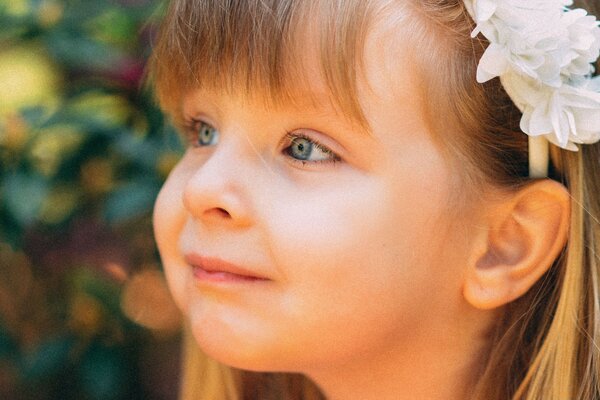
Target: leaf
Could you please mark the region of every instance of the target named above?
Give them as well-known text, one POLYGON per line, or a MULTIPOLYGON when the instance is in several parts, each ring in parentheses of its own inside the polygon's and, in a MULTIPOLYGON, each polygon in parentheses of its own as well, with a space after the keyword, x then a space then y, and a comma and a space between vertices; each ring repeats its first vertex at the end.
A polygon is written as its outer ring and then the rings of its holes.
POLYGON ((107 200, 104 209, 104 217, 110 223, 118 223, 126 221, 150 212, 155 199, 160 188, 158 183, 153 180, 143 180, 127 184, 114 191, 107 200))
POLYGON ((108 312, 114 317, 120 317, 120 310, 121 312, 119 286, 105 277, 93 270, 88 268, 81 268, 72 272, 70 277, 74 292, 83 293, 91 297, 100 302, 103 307, 108 309, 108 312))
POLYGON ((0 360, 15 360, 17 353, 17 344, 15 340, 5 331, 1 323, 0 324, 0 360))
POLYGON ((79 35, 74 35, 64 32, 53 32, 45 37, 48 49, 60 62, 72 68, 76 68, 90 70, 110 70, 118 66, 124 56, 116 49, 83 36, 79 35))
POLYGON ((36 381, 42 378, 58 374, 64 370, 68 366, 69 360, 69 356, 74 344, 72 340, 66 337, 61 336, 48 339, 40 344, 35 350, 26 355, 22 360, 22 370, 24 381, 36 381))
POLYGON ((99 41, 110 44, 126 44, 131 43, 131 38, 135 37, 137 27, 134 21, 129 14, 122 9, 118 8, 107 8, 102 14, 89 21, 87 30, 91 31, 93 37, 99 41))
POLYGON ((48 110, 43 107, 39 105, 34 106, 26 107, 20 110, 20 116, 26 121, 29 126, 35 126, 39 125, 48 118, 48 110))
POLYGON ((26 226, 32 223, 38 215, 41 207, 49 191, 48 183, 42 178, 36 175, 29 175, 21 172, 17 172, 7 176, 2 186, 0 202, 3 202, 9 213, 20 225, 26 226))
POLYGON ((91 347, 82 360, 79 370, 80 378, 83 389, 88 398, 95 400, 106 400, 121 399, 125 398, 128 387, 127 383, 130 379, 127 373, 128 369, 126 359, 119 348, 95 345, 91 347))
POLYGON ((160 150, 158 144, 154 141, 133 136, 131 133, 127 132, 117 137, 114 143, 115 148, 121 155, 148 170, 153 170, 160 155, 160 150))

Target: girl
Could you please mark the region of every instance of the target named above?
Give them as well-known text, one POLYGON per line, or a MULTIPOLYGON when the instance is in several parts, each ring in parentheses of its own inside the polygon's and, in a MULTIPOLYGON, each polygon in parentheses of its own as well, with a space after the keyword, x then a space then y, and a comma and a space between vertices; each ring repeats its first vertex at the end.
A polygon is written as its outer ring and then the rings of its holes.
MULTIPOLYGON (((155 206, 155 233, 170 289, 188 324, 182 399, 535 399, 554 400, 599 399, 600 279, 600 144, 600 99, 591 76, 600 45, 597 20, 564 0, 312 0, 172 0, 150 66, 159 102, 184 135, 189 147, 163 187, 155 206)), ((598 2, 578 5, 595 14, 598 2)))

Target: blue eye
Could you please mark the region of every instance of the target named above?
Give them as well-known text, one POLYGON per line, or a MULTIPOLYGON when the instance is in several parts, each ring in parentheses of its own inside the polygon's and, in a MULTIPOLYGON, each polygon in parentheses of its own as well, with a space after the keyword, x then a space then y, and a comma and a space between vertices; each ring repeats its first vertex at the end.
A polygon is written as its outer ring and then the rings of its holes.
POLYGON ((313 150, 313 142, 301 137, 297 137, 292 140, 288 149, 288 154, 299 160, 309 160, 312 154, 313 150))
POLYGON ((341 160, 333 151, 313 140, 307 137, 300 135, 288 134, 289 142, 289 146, 284 149, 285 153, 294 159, 303 162, 326 162, 331 161, 333 162, 341 160))
POLYGON ((219 133, 214 127, 207 123, 200 121, 196 129, 195 136, 193 139, 193 145, 198 147, 211 146, 216 144, 219 138, 219 133))

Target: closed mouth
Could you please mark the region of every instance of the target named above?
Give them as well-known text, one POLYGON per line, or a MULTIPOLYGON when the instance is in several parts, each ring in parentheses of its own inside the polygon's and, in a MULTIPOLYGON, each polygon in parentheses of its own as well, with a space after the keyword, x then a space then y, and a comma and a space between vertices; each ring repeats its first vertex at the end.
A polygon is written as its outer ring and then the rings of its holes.
POLYGON ((203 256, 193 253, 185 254, 185 261, 192 267, 194 276, 198 278, 209 278, 213 280, 241 280, 248 281, 269 280, 269 279, 245 268, 235 264, 216 258, 203 256))

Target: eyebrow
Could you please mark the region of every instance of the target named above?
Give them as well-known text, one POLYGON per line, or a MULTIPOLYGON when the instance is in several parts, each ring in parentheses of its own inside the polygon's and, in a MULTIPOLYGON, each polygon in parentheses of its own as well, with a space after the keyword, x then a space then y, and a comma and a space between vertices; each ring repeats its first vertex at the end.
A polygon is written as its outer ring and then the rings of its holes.
MULTIPOLYGON (((343 120, 348 126, 352 132, 361 133, 371 136, 372 132, 371 127, 366 120, 366 125, 361 123, 360 119, 344 111, 332 96, 331 94, 323 90, 313 90, 302 88, 288 88, 284 96, 278 99, 271 98, 267 90, 261 93, 254 93, 254 98, 249 99, 249 104, 260 105, 270 108, 275 111, 291 114, 298 114, 298 112, 305 112, 308 117, 326 120, 334 117, 343 120), (289 103, 284 100, 286 99, 292 100, 289 103)), ((185 96, 181 102, 181 106, 179 114, 180 121, 183 122, 194 116, 185 110, 187 102, 185 96)), ((204 89, 198 88, 199 97, 219 97, 219 92, 212 89, 204 89)), ((207 100, 203 100, 204 105, 216 108, 222 113, 224 112, 220 106, 218 101, 207 100)), ((249 98, 241 90, 240 93, 224 94, 236 97, 249 98)), ((193 103, 197 97, 193 96, 189 101, 193 103)))

